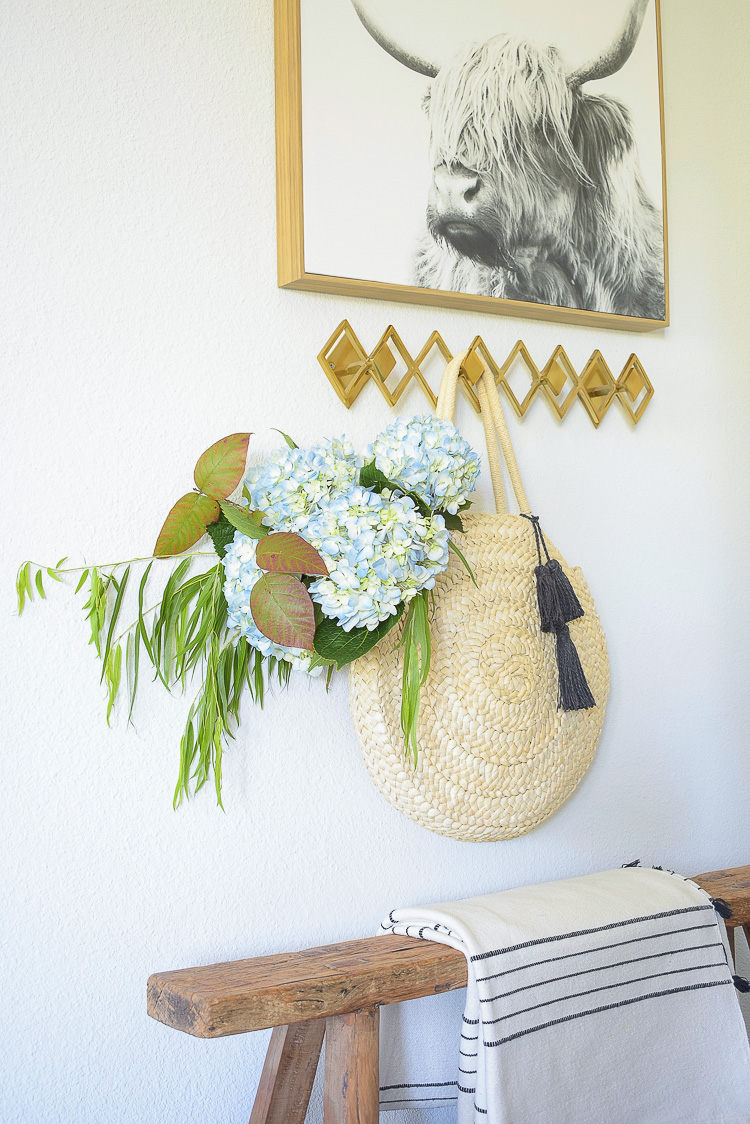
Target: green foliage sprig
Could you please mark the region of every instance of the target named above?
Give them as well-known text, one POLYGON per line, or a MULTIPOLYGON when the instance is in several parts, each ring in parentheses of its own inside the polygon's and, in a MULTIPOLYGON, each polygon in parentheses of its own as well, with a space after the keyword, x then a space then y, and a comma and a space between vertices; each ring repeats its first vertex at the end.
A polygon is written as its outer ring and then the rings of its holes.
MULTIPOLYGON (((228 500, 244 474, 249 434, 233 434, 212 445, 198 460, 193 474, 198 491, 183 495, 171 509, 160 532, 152 556, 103 565, 63 568, 66 558, 49 568, 30 561, 20 567, 16 581, 19 615, 35 595, 45 599, 44 575, 60 583, 69 575, 79 574, 75 593, 85 595, 84 613, 90 629, 90 641, 102 663, 101 680, 106 690, 108 724, 125 675, 131 723, 144 659, 167 690, 184 692, 198 671, 202 675, 200 688, 190 708, 180 746, 180 769, 174 797, 175 807, 213 777, 220 807, 223 747, 235 735, 244 691, 261 707, 270 681, 286 686, 291 668, 286 662, 265 656, 227 628, 227 607, 223 592, 222 558, 237 529, 259 541, 258 564, 266 572, 253 589, 253 615, 259 629, 280 645, 312 649, 315 625, 313 605, 301 575, 327 575, 327 569, 319 553, 298 535, 272 532, 262 523, 263 515, 228 500), (136 618, 120 631, 121 616, 134 563, 146 564, 138 584, 136 618), (156 603, 147 607, 147 591, 155 562, 174 560, 173 568, 156 603), (208 532, 216 551, 184 554, 208 532), (199 573, 190 573, 196 558, 214 558, 214 565, 199 573)), ((331 661, 318 654, 316 663, 334 668, 331 661)))
MULTIPOLYGON (((45 577, 60 583, 78 574, 75 594, 85 597, 83 608, 93 646, 101 662, 101 681, 105 688, 107 724, 125 681, 128 723, 132 721, 141 674, 146 664, 168 692, 184 693, 198 674, 201 683, 190 707, 181 740, 179 773, 173 801, 175 808, 213 778, 217 801, 221 807, 222 759, 227 742, 235 736, 244 694, 261 707, 270 684, 288 685, 291 667, 287 661, 265 656, 234 631, 228 631, 222 560, 237 531, 256 540, 255 562, 264 573, 254 584, 250 596, 251 614, 258 629, 277 645, 314 652, 310 668, 326 667, 328 685, 334 670, 362 657, 402 620, 403 671, 401 717, 405 749, 416 762, 420 692, 431 668, 430 595, 423 590, 374 629, 356 628, 346 632, 313 603, 307 588, 313 579, 329 573, 320 554, 298 534, 273 531, 265 525, 263 513, 229 500, 244 475, 250 433, 236 433, 215 443, 199 458, 194 471, 196 490, 180 497, 167 516, 150 557, 83 567, 66 567, 67 557, 50 567, 29 561, 20 566, 16 581, 19 615, 34 597, 46 598, 45 577), (163 562, 172 566, 160 595, 150 604, 149 591, 163 562), (215 550, 188 552, 207 533, 215 550), (123 607, 135 603, 134 619, 122 628, 123 607), (142 567, 136 593, 131 580, 134 566, 142 567), (195 559, 212 559, 210 566, 194 571, 195 559)), ((371 462, 360 471, 360 484, 378 492, 388 489, 408 495, 425 517, 431 514, 424 501, 384 476, 371 462)), ((442 513, 450 530, 464 531, 459 514, 442 513)), ((452 541, 450 545, 475 581, 467 560, 452 541)), ((298 447, 289 436, 281 433, 290 448, 298 447)))
POLYGON ((198 671, 202 673, 201 685, 189 711, 180 745, 180 769, 173 802, 176 807, 213 777, 218 802, 221 806, 221 772, 223 747, 236 733, 242 696, 246 690, 252 701, 262 707, 267 689, 273 679, 285 687, 291 670, 288 663, 264 656, 226 627, 227 612, 220 562, 199 573, 189 573, 196 559, 216 557, 212 552, 197 552, 179 560, 169 576, 159 601, 147 608, 143 607, 155 559, 134 559, 127 563, 71 568, 46 567, 27 561, 19 570, 16 583, 20 613, 35 594, 44 598, 43 573, 58 582, 75 573, 80 575, 75 592, 87 597, 83 610, 90 627, 90 640, 102 662, 101 679, 107 691, 107 723, 126 674, 128 721, 132 719, 144 658, 167 691, 184 693, 198 671), (138 588, 136 619, 118 632, 131 566, 136 563, 146 563, 138 588))

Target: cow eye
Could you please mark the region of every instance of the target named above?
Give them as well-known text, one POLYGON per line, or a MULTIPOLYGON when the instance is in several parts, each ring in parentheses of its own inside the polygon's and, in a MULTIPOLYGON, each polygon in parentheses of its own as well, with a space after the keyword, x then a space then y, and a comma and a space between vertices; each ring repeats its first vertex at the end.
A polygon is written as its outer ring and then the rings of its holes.
POLYGON ((428 117, 430 112, 431 94, 431 89, 432 88, 428 87, 423 97, 422 102, 422 108, 425 113, 428 117))

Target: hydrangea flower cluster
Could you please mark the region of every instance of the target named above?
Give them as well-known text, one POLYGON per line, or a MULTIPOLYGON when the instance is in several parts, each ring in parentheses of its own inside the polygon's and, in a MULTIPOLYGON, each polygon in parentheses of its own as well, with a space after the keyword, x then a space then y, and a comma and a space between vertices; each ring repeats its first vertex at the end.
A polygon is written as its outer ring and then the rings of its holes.
POLYGON ((321 504, 318 515, 308 525, 304 536, 321 554, 329 570, 329 577, 315 580, 309 587, 310 595, 320 606, 325 616, 338 621, 345 632, 361 627, 373 630, 381 622, 396 613, 399 604, 410 600, 417 592, 434 587, 436 577, 448 564, 449 533, 441 516, 423 517, 411 499, 384 491, 381 495, 357 486, 321 504))
POLYGON ((265 513, 265 523, 274 529, 304 534, 311 515, 316 513, 322 501, 349 488, 356 482, 363 461, 355 455, 353 444, 344 438, 333 438, 319 442, 310 449, 282 449, 249 471, 245 484, 251 496, 251 507, 265 513))
POLYGON ((250 595, 254 585, 263 572, 256 564, 256 552, 257 542, 237 531, 225 554, 223 563, 225 574, 224 594, 228 607, 227 628, 236 630, 266 657, 270 656, 288 661, 295 670, 306 671, 312 675, 321 674, 322 666, 309 671, 313 653, 301 649, 282 647, 261 633, 255 624, 250 607, 250 595))
POLYGON ((474 489, 480 470, 480 461, 478 456, 452 423, 430 415, 418 415, 411 418, 398 418, 385 429, 365 451, 366 460, 375 460, 376 467, 389 479, 416 493, 433 510, 447 511, 455 515, 474 489))
MULTIPOLYGON (((307 449, 282 449, 249 471, 246 482, 252 509, 263 511, 265 524, 274 530, 300 533, 322 556, 330 573, 309 583, 309 593, 325 616, 337 622, 346 633, 356 628, 374 629, 422 590, 433 588, 437 576, 448 564, 449 533, 440 513, 425 517, 410 497, 387 489, 379 493, 359 485, 359 468, 371 459, 388 479, 417 494, 434 511, 456 512, 466 501, 479 475, 479 458, 452 424, 427 415, 394 421, 367 449, 365 458, 358 458, 351 443, 343 438, 329 439, 307 449)), ((263 572, 256 562, 256 542, 237 532, 224 557, 228 626, 237 630, 264 655, 286 660, 296 669, 309 671, 314 653, 278 646, 257 629, 250 610, 250 592, 263 572)))

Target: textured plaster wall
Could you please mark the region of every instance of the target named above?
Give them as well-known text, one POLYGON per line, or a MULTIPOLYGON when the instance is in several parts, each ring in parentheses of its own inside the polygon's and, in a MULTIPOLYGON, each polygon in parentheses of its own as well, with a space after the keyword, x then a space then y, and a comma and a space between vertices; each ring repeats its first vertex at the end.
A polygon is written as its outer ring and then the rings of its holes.
MULTIPOLYGON (((0 1120, 39 1124, 245 1122, 268 1035, 203 1042, 170 1031, 145 1016, 145 979, 152 970, 296 948, 370 933, 393 904, 448 898, 590 871, 637 857, 692 872, 748 861, 748 746, 748 485, 750 243, 746 194, 750 92, 746 62, 750 9, 744 0, 663 0, 673 322, 670 330, 644 337, 280 291, 275 286, 272 0, 6 0, 0 8, 2 277, 0 292, 3 546, 0 585, 2 906, 0 913, 5 1076, 0 1084, 0 1120), (343 315, 370 345, 391 321, 414 350, 437 325, 456 349, 479 331, 499 355, 521 335, 539 360, 561 340, 577 365, 599 346, 617 370, 635 345, 657 389, 654 403, 635 432, 614 407, 597 433, 578 407, 560 427, 541 403, 513 431, 529 494, 556 544, 587 573, 609 637, 613 687, 604 735, 592 770, 570 802, 540 829, 514 842, 471 846, 434 837, 397 815, 371 785, 355 744, 342 675, 326 699, 321 684, 300 682, 259 714, 247 708, 239 738, 225 759, 226 815, 207 792, 175 814, 171 809, 178 736, 188 702, 145 689, 131 730, 121 716, 106 730, 98 673, 77 603, 58 586, 19 622, 11 593, 15 568, 24 558, 109 560, 147 553, 165 510, 188 486, 195 455, 225 432, 249 428, 267 448, 277 425, 303 442, 343 430, 362 443, 392 416, 372 386, 347 413, 323 378, 314 355, 343 315)), ((464 413, 466 434, 481 441, 475 418, 464 413)))

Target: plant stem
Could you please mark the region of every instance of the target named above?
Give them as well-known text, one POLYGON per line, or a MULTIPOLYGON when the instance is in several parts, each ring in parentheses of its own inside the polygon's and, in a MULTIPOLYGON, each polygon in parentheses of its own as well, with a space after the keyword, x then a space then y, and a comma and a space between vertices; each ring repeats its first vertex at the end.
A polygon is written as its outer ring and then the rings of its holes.
POLYGON ((57 574, 63 574, 80 572, 94 567, 100 570, 110 569, 115 570, 122 566, 142 562, 154 561, 163 562, 173 561, 177 559, 182 560, 186 558, 201 557, 216 557, 215 551, 210 551, 159 558, 155 556, 147 556, 110 563, 98 564, 60 569, 56 569, 30 560, 29 564, 38 569, 45 570, 50 569, 57 574))

